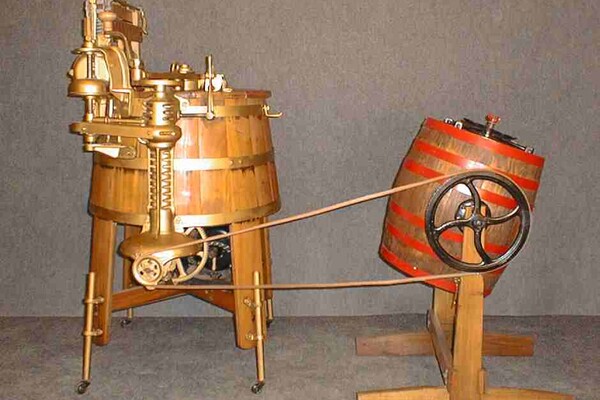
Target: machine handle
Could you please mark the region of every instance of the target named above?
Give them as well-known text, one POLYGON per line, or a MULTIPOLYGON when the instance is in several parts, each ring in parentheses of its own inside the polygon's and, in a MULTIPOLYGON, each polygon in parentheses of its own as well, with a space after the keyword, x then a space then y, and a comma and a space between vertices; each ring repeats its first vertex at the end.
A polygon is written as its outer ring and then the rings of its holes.
POLYGON ((262 106, 262 108, 264 115, 269 118, 277 119, 282 117, 283 113, 281 112, 270 112, 270 106, 266 104, 262 106))

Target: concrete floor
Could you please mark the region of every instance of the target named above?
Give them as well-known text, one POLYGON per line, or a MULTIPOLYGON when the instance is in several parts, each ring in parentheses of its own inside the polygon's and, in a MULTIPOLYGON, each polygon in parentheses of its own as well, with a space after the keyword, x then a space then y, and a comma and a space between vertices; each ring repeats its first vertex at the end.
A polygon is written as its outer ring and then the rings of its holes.
MULTIPOLYGON (((145 399, 179 400, 192 399, 280 400, 291 399, 354 399, 356 391, 426 385, 441 385, 441 379, 434 357, 357 357, 354 353, 354 338, 359 335, 370 335, 417 329, 423 326, 424 317, 419 315, 389 315, 372 317, 278 318, 272 326, 267 344, 267 385, 260 395, 253 395, 249 389, 255 378, 254 353, 234 348, 233 326, 230 318, 140 318, 125 329, 115 325, 111 344, 105 347, 95 347, 93 355, 92 384, 86 394, 80 397, 73 392, 79 379, 81 356, 81 318, 0 318, 0 400, 43 399, 145 399)), ((490 386, 506 386, 543 389, 570 393, 582 400, 600 399, 600 317, 547 316, 543 317, 494 317, 486 320, 486 328, 495 331, 537 335, 536 355, 531 358, 485 358, 490 386)))

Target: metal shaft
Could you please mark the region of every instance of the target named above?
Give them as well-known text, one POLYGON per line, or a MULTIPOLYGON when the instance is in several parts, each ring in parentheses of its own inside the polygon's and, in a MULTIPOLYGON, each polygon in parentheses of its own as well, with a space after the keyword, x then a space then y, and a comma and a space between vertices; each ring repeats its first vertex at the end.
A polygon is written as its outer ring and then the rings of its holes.
MULTIPOLYGON (((262 309, 263 305, 262 302, 261 289, 255 287, 254 291, 255 313, 256 337, 256 355, 257 379, 259 384, 263 383, 265 379, 264 350, 263 321, 262 309)), ((253 285, 260 285, 260 274, 256 270, 253 274, 253 285)))
POLYGON ((90 272, 87 276, 86 294, 84 301, 84 329, 82 334, 84 338, 83 347, 83 357, 82 380, 88 382, 90 379, 91 352, 93 331, 93 315, 94 299, 95 277, 95 272, 90 272))

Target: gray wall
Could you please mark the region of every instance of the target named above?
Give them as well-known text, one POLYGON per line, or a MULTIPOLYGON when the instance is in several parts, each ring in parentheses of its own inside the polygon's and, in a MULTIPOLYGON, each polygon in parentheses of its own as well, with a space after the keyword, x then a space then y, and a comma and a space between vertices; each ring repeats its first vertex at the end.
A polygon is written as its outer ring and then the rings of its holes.
MULTIPOLYGON (((599 314, 600 308, 597 260, 600 256, 600 190, 600 134, 597 126, 599 79, 599 3, 595 1, 326 1, 244 1, 142 0, 151 24, 143 52, 149 68, 164 71, 174 59, 202 68, 204 55, 212 51, 218 67, 235 87, 266 88, 273 90, 272 106, 285 112, 285 118, 272 123, 283 205, 280 217, 389 187, 402 158, 424 117, 465 116, 480 120, 489 111, 503 116, 502 129, 534 147, 547 159, 531 237, 526 248, 505 274, 487 304, 490 314, 599 314)), ((1 177, 0 206, 1 220, 0 315, 79 315, 89 247, 90 219, 86 212, 91 156, 80 152, 80 139, 68 133, 67 125, 82 115, 82 102, 66 98, 66 73, 73 57, 69 51, 79 45, 80 1, 29 2, 5 0, 0 21, 2 57, 0 61, 2 90, 0 152, 1 177)), ((274 273, 276 282, 319 282, 400 277, 376 257, 385 204, 384 200, 272 230, 274 273)), ((275 311, 281 315, 346 315, 421 312, 428 306, 430 290, 421 285, 382 289, 279 293, 275 311)), ((190 298, 149 306, 140 312, 146 315, 223 315, 210 306, 190 298)))

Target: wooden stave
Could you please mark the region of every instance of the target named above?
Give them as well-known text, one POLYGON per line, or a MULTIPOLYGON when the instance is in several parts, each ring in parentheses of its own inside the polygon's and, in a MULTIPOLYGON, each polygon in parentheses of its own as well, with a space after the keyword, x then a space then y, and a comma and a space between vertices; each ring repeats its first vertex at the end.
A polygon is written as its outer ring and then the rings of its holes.
MULTIPOLYGON (((174 177, 176 214, 186 220, 201 221, 208 226, 222 225, 271 215, 281 208, 275 163, 272 157, 270 161, 253 163, 249 167, 227 170, 193 171, 175 171, 174 177), (237 190, 236 195, 228 195, 218 191, 216 196, 212 189, 220 185, 220 181, 228 182, 229 191, 237 190), (249 198, 251 206, 246 207, 247 201, 242 205, 237 199, 241 196, 249 198)), ((174 149, 174 159, 185 160, 191 156, 195 158, 222 158, 261 155, 273 152, 269 122, 265 115, 258 116, 217 118, 211 121, 197 117, 182 117, 178 123, 182 128, 183 136, 174 149), (214 140, 221 134, 221 148, 206 146, 202 140, 209 136, 214 140), (233 141, 233 145, 223 144, 223 138, 226 134, 233 141), (246 143, 239 145, 234 141, 244 139, 246 143)), ((143 224, 147 211, 147 170, 108 165, 108 157, 95 153, 89 207, 91 215, 101 214, 119 223, 134 225, 143 224)), ((214 94, 214 104, 218 106, 263 105, 271 93, 267 91, 249 91, 245 90, 214 94)), ((191 105, 205 105, 207 98, 203 91, 191 92, 181 92, 183 97, 188 98, 191 105)), ((139 160, 147 160, 146 146, 124 138, 122 143, 137 147, 139 160)))
MULTIPOLYGON (((428 244, 423 225, 425 209, 432 193, 441 183, 434 183, 426 187, 395 194, 389 199, 384 224, 379 256, 391 266, 410 276, 434 275, 457 272, 437 258, 428 244)), ((399 170, 394 182, 394 186, 416 182, 434 176, 413 165, 421 166, 443 174, 462 171, 465 167, 449 162, 417 149, 420 142, 425 142, 452 153, 502 171, 511 175, 517 175, 539 185, 542 167, 531 165, 525 162, 486 151, 474 145, 463 142, 436 129, 441 121, 427 119, 416 136, 399 170), (408 170, 407 165, 413 170, 408 170)), ((510 244, 515 236, 518 223, 514 220, 512 223, 490 228, 487 237, 487 250, 491 253, 500 252, 510 244)), ((443 206, 440 220, 447 221, 453 217, 453 212, 460 202, 469 197, 453 191, 443 206)), ((456 256, 460 256, 462 235, 454 234, 449 239, 447 234, 441 241, 449 251, 456 256)), ((484 294, 489 295, 506 266, 494 272, 484 275, 484 294)), ((450 292, 456 292, 456 282, 440 281, 430 281, 431 285, 450 292)), ((484 199, 491 208, 494 216, 507 213, 510 209, 484 199)), ((489 183, 482 188, 495 194, 505 194, 499 186, 489 183)), ((533 207, 537 190, 525 189, 520 185, 533 207)), ((474 164, 468 169, 479 169, 482 165, 474 164)), ((463 131, 462 135, 479 135, 463 131)), ((449 125, 449 129, 457 129, 449 125)), ((538 161, 541 157, 535 156, 538 161)))

